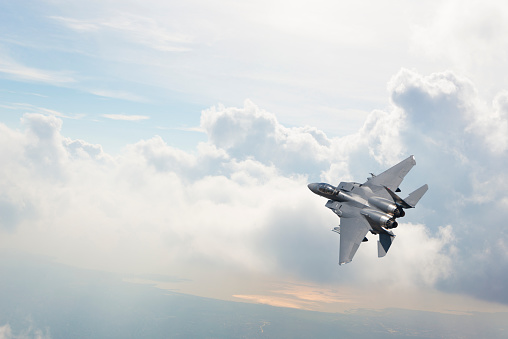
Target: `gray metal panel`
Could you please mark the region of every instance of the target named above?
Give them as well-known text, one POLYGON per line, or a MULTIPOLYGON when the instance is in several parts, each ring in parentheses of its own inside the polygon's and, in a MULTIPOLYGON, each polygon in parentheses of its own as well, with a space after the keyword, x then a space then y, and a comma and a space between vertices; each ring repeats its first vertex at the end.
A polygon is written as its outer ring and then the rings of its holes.
POLYGON ((348 192, 352 190, 354 187, 353 183, 351 182, 340 182, 339 186, 338 184, 338 189, 343 190, 348 192))
POLYGON ((359 215, 359 216, 351 218, 341 218, 340 229, 340 240, 339 263, 341 265, 350 262, 355 254, 359 246, 362 242, 370 228, 370 226, 364 217, 359 215))

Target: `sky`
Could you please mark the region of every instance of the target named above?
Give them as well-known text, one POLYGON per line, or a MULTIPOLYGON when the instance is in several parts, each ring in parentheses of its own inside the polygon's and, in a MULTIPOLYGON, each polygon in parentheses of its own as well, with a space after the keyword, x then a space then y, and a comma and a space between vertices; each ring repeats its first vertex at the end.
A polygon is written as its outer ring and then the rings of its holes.
POLYGON ((155 284, 162 288, 202 297, 328 312, 391 308, 450 313, 508 311, 508 200, 504 192, 508 189, 508 48, 508 5, 498 1, 429 1, 422 3, 403 1, 258 1, 254 2, 222 1, 76 1, 42 0, 36 1, 0 1, 0 250, 4 253, 24 253, 48 258, 67 266, 139 277, 130 281, 155 284), (397 237, 386 258, 377 259, 375 238, 361 246, 352 263, 338 267, 338 235, 329 231, 340 222, 324 205, 326 201, 307 190, 308 182, 365 181, 371 172, 379 173, 412 154, 418 162, 401 186, 403 196, 426 182, 430 188, 416 209, 409 211, 396 230, 397 237))

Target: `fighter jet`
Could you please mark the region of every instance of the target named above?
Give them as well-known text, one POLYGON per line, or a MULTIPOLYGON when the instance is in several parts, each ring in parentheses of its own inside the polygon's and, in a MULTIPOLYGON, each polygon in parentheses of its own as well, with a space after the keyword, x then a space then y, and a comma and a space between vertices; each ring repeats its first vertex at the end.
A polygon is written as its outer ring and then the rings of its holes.
POLYGON ((340 217, 340 225, 331 230, 340 234, 339 265, 351 262, 360 244, 368 240, 366 236, 368 232, 379 235, 378 246, 378 257, 384 257, 392 244, 395 236, 391 230, 398 226, 396 219, 404 217, 405 213, 404 209, 414 208, 418 202, 428 190, 428 184, 424 185, 408 195, 405 199, 400 198, 395 192, 400 192, 399 186, 404 178, 416 163, 414 156, 411 156, 377 176, 371 173, 371 177, 363 184, 352 182, 342 182, 336 187, 326 183, 314 183, 308 184, 308 188, 314 193, 329 199, 325 205, 340 217))

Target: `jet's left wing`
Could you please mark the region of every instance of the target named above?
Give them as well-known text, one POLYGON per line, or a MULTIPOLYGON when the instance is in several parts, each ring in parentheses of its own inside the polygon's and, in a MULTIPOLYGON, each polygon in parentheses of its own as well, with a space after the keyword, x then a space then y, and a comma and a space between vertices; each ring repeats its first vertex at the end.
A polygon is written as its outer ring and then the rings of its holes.
POLYGON ((358 216, 349 218, 342 217, 340 223, 340 240, 339 261, 339 265, 345 264, 350 262, 355 254, 359 246, 362 242, 371 227, 367 221, 363 216, 359 215, 358 216))

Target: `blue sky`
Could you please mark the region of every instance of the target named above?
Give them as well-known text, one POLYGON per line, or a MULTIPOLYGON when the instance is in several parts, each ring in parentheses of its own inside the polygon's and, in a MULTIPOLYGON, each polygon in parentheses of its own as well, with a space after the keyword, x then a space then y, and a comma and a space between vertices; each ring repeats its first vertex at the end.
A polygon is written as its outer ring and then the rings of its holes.
POLYGON ((180 5, 155 2, 146 4, 111 2, 18 2, 4 5, 2 13, 2 61, 5 79, 25 81, 24 87, 17 91, 49 96, 65 96, 59 100, 30 100, 45 108, 53 109, 67 116, 83 116, 80 125, 103 114, 124 114, 150 116, 149 127, 197 127, 201 110, 219 103, 239 106, 247 97, 269 111, 277 110, 279 118, 288 125, 315 125, 333 136, 346 134, 350 129, 358 129, 370 110, 387 106, 386 82, 401 66, 427 68, 419 53, 411 51, 411 36, 399 29, 400 25, 411 26, 425 23, 426 17, 421 15, 426 9, 408 7, 394 1, 383 19, 376 15, 379 5, 361 5, 297 2, 290 5, 283 2, 263 2, 256 4, 190 2, 180 5), (328 128, 330 120, 335 127, 328 128))
POLYGON ((507 216, 508 80, 504 75, 508 70, 508 6, 496 1, 431 1, 421 5, 404 1, 366 1, 360 3, 317 1, 206 2, 112 1, 21 1, 0 3, 0 223, 0 249, 43 255, 70 266, 120 273, 178 277, 177 282, 157 282, 161 287, 206 297, 334 312, 362 308, 400 308, 443 312, 508 311, 508 249, 507 216), (371 172, 378 173, 414 153, 417 164, 400 188, 406 193, 427 182, 431 188, 416 210, 410 211, 397 230, 397 238, 387 257, 378 260, 374 240, 362 245, 352 264, 337 267, 338 237, 329 230, 340 222, 306 186, 309 181, 364 181, 371 172), (386 286, 383 294, 371 286, 386 286))

